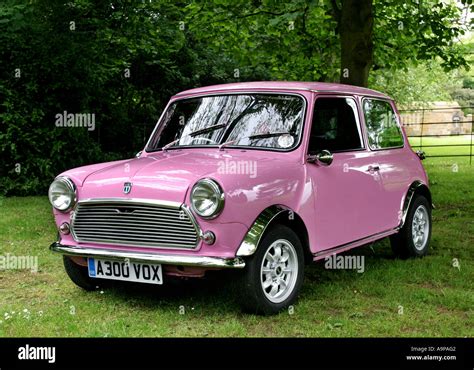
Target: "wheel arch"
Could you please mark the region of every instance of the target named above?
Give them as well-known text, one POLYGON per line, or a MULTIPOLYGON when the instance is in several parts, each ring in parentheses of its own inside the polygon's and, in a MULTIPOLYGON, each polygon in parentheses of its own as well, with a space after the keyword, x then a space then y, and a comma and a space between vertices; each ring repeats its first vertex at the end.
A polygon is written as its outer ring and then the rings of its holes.
POLYGON ((267 230, 273 225, 278 224, 282 224, 292 229, 298 236, 305 252, 305 262, 312 262, 312 255, 310 249, 308 232, 305 224, 302 218, 298 214, 288 207, 280 205, 273 205, 261 212, 245 236, 237 251, 236 256, 249 256, 254 254, 258 247, 260 241, 267 230))
POLYGON ((409 209, 412 202, 416 195, 421 195, 426 197, 433 210, 435 208, 432 202, 432 197, 431 192, 428 186, 422 182, 417 180, 410 185, 402 205, 400 225, 398 226, 398 230, 404 226, 409 209))

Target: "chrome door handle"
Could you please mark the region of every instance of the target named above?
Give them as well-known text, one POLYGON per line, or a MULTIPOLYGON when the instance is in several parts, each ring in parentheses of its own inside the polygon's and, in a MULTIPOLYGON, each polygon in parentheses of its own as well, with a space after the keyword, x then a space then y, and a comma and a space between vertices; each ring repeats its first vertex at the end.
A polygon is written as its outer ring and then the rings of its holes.
POLYGON ((380 167, 378 165, 372 166, 371 165, 369 166, 367 171, 372 172, 379 171, 380 169, 380 167))

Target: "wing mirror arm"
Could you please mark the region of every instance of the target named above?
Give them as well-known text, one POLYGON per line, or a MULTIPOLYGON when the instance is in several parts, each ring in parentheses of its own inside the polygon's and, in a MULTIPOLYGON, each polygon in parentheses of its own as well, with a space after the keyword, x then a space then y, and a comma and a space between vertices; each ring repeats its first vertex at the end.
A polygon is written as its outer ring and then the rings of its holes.
POLYGON ((329 166, 333 161, 333 154, 327 150, 322 150, 320 153, 316 154, 308 154, 307 158, 307 162, 310 163, 314 163, 323 166, 329 166))
POLYGON ((420 160, 424 160, 426 157, 425 152, 421 150, 418 150, 414 153, 416 153, 420 160))

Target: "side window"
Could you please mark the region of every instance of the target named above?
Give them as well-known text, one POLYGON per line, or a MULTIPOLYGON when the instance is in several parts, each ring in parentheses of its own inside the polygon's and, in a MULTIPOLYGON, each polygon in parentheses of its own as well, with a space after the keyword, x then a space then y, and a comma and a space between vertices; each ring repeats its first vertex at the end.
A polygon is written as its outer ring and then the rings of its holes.
POLYGON ((398 147, 403 146, 403 137, 398 122, 397 118, 390 104, 386 101, 371 99, 364 99, 363 107, 367 130, 370 149, 380 149, 398 147))
POLYGON ((363 148, 363 144, 361 138, 356 102, 350 98, 327 98, 323 97, 316 100, 313 115, 313 119, 309 144, 309 153, 317 153, 325 149, 332 152, 353 150, 357 150, 363 148))

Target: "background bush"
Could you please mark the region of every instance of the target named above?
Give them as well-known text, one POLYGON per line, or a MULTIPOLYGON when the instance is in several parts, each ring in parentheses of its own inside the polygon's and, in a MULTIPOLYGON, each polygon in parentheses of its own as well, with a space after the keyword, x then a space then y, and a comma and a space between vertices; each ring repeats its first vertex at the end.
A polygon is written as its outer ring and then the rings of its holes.
MULTIPOLYGON (((325 0, 319 2, 266 0, 248 2, 221 0, 203 3, 191 1, 115 1, 3 0, 0 6, 0 148, 2 163, 0 170, 0 195, 45 194, 52 179, 63 170, 82 165, 132 156, 142 148, 170 96, 183 89, 218 83, 268 79, 336 81, 339 73, 338 26, 331 18, 331 1, 325 0), (64 111, 71 113, 95 113, 96 129, 90 132, 85 128, 64 128, 55 126, 55 115, 64 111)), ((374 1, 376 9, 374 71, 370 80, 373 86, 390 90, 390 86, 396 86, 396 91, 387 91, 402 100, 405 96, 412 100, 418 99, 412 77, 409 87, 403 85, 405 78, 399 77, 396 85, 390 84, 390 76, 402 70, 408 70, 413 59, 431 59, 438 63, 437 71, 466 65, 461 52, 465 46, 453 45, 452 41, 463 31, 453 20, 460 15, 455 6, 431 6, 440 1, 428 0, 423 14, 412 5, 404 6, 393 0, 374 1), (386 31, 388 21, 398 25, 401 19, 407 19, 404 32, 386 31), (417 21, 410 12, 424 19, 431 30, 421 32, 415 28, 417 21)), ((472 99, 471 76, 462 76, 468 89, 457 93, 465 99, 472 99)), ((425 90, 423 99, 447 96, 438 88, 425 90)), ((433 76, 431 83, 443 80, 433 76)))

